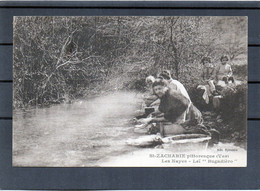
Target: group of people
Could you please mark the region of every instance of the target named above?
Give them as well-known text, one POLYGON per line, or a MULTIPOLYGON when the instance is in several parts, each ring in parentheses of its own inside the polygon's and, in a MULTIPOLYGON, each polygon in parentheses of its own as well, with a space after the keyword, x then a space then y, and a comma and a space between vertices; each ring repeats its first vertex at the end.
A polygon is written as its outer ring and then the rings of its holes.
POLYGON ((150 88, 150 96, 145 96, 145 103, 147 111, 146 114, 137 117, 137 123, 136 128, 141 128, 146 129, 148 133, 154 134, 159 133, 163 136, 167 136, 179 134, 190 133, 207 134, 211 134, 209 130, 203 125, 203 120, 201 112, 194 106, 190 98, 188 93, 183 84, 176 80, 172 79, 170 71, 165 70, 156 78, 152 76, 147 76, 146 81, 147 87, 150 88))
POLYGON ((211 62, 211 59, 208 57, 204 57, 201 62, 203 65, 203 72, 202 74, 203 80, 214 80, 218 81, 221 80, 225 82, 226 84, 230 82, 234 83, 234 79, 232 75, 233 75, 232 69, 230 64, 228 64, 229 59, 228 58, 226 55, 223 55, 220 59, 221 64, 218 64, 215 68, 214 66, 211 62))
MULTIPOLYGON (((205 134, 210 136, 217 141, 219 137, 219 132, 214 129, 211 129, 203 125, 203 121, 202 114, 195 105, 194 106, 187 91, 181 82, 172 78, 170 71, 164 69, 157 77, 149 76, 146 78, 147 94, 144 99, 145 107, 145 114, 136 117, 137 124, 135 128, 139 129, 141 128, 146 130, 150 134, 160 133, 162 137, 180 134, 186 134, 188 133, 205 134)), ((206 57, 202 59, 203 69, 202 77, 210 88, 211 92, 216 94, 216 90, 215 86, 222 80, 225 84, 234 83, 234 79, 232 76, 232 71, 231 67, 228 63, 228 56, 222 56, 220 60, 221 62, 218 66, 214 67, 211 63, 210 58, 206 57)))
POLYGON ((213 100, 213 104, 214 108, 219 106, 218 100, 221 96, 220 90, 231 84, 235 86, 235 81, 233 75, 232 69, 230 64, 228 64, 229 58, 228 60, 228 56, 224 55, 220 58, 220 63, 215 66, 212 63, 210 58, 208 57, 204 57, 201 62, 203 66, 203 68, 202 77, 205 83, 206 84, 200 85, 197 87, 205 90, 203 97, 203 98, 208 105, 209 101, 209 96, 216 96, 215 98, 217 99, 213 100))

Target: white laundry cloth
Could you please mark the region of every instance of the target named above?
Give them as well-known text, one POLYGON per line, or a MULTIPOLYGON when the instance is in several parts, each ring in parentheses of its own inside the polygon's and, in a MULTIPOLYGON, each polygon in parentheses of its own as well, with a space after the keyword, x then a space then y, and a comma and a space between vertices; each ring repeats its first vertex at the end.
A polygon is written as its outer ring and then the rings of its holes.
POLYGON ((196 88, 199 89, 205 90, 204 91, 204 92, 202 96, 203 99, 205 100, 206 104, 209 104, 209 98, 211 95, 210 90, 208 89, 210 89, 208 85, 200 85, 196 88))

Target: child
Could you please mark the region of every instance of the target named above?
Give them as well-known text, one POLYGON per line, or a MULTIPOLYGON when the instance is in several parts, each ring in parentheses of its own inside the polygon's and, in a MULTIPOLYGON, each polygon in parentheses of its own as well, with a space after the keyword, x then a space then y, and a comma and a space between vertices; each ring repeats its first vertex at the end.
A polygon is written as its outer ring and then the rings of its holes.
POLYGON ((228 60, 229 60, 227 56, 224 55, 220 58, 221 64, 219 64, 216 68, 214 72, 214 76, 218 82, 220 80, 224 81, 227 85, 229 81, 230 82, 234 83, 234 78, 232 76, 233 73, 232 72, 231 66, 228 64, 228 60))

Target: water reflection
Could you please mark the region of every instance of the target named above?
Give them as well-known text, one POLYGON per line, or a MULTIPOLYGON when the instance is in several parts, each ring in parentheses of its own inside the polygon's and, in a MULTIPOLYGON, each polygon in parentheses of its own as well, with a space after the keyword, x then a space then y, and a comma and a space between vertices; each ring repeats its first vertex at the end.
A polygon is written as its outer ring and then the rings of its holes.
POLYGON ((95 166, 97 161, 107 156, 119 155, 134 149, 126 146, 125 141, 128 138, 138 136, 133 133, 133 129, 129 121, 133 117, 138 105, 139 97, 134 93, 124 92, 120 92, 88 100, 81 100, 71 104, 65 104, 57 105, 47 108, 38 108, 27 111, 14 111, 13 126, 13 165, 18 166, 95 166))

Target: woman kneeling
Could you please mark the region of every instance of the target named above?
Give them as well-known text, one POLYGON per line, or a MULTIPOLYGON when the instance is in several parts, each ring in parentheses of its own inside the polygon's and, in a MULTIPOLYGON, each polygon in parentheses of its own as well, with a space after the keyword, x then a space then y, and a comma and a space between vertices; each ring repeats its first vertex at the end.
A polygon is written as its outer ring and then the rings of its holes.
POLYGON ((155 113, 155 117, 151 117, 143 120, 146 120, 142 122, 149 123, 153 123, 160 124, 158 128, 160 129, 161 136, 167 136, 186 133, 199 133, 208 134, 206 127, 202 125, 203 121, 201 112, 193 105, 191 101, 180 93, 180 92, 173 89, 169 87, 165 80, 158 79, 153 84, 153 89, 154 93, 160 100, 159 110, 162 114, 158 116, 155 113))

